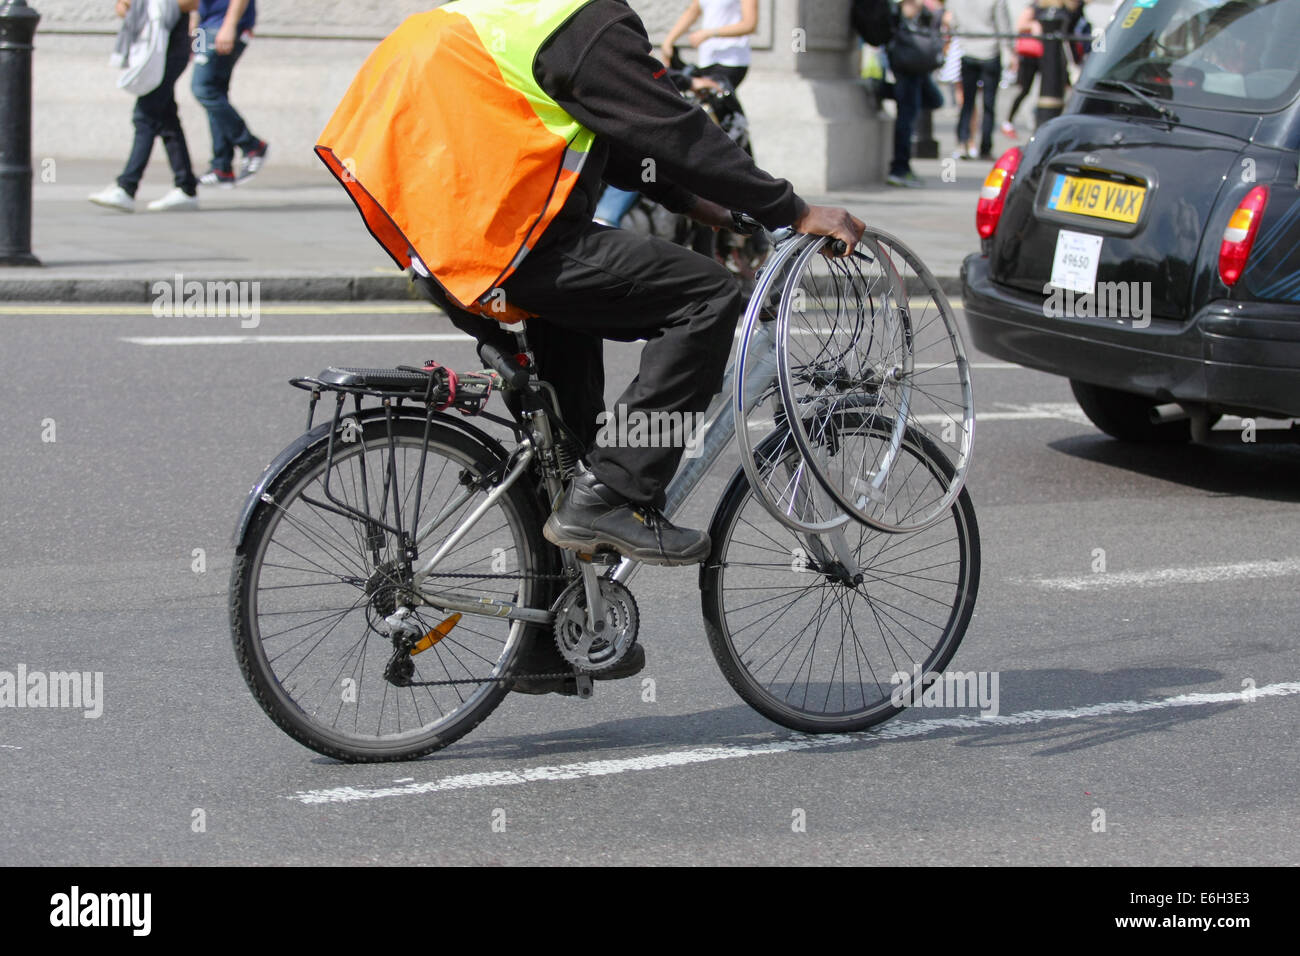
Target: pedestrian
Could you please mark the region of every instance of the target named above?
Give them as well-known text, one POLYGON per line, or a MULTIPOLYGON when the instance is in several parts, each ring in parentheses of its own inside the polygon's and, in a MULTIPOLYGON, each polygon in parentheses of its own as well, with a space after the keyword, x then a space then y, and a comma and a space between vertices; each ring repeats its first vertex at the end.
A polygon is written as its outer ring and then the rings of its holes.
POLYGON ((1019 108, 1028 95, 1038 73, 1043 53, 1042 26, 1036 18, 1036 4, 1030 4, 1020 12, 1015 27, 1017 36, 1014 49, 1018 62, 1016 83, 1019 90, 1000 129, 1004 135, 1013 139, 1017 137, 1015 118, 1019 108))
MULTIPOLYGON (((1065 47, 1069 47, 1077 62, 1081 62, 1087 50, 1079 50, 1075 44, 1059 40, 1051 40, 1058 48, 1057 55, 1050 58, 1043 56, 1040 68, 1040 107, 1059 113, 1064 104, 1067 88, 1070 82, 1065 47), (1046 91, 1059 91, 1058 95, 1046 91)), ((1080 22, 1085 22, 1082 4, 1077 0, 1036 0, 1032 7, 1032 13, 1043 35, 1074 35, 1081 30, 1080 22)))
POLYGON ((134 212, 135 196, 157 138, 162 138, 174 179, 174 187, 165 195, 147 205, 150 211, 176 211, 197 209, 196 181, 173 90, 189 59, 188 13, 195 9, 199 0, 134 0, 116 0, 116 14, 124 20, 111 62, 124 68, 118 82, 119 87, 138 96, 133 112, 134 142, 124 170, 114 184, 88 197, 94 204, 127 212, 134 212))
POLYGON ((963 98, 957 129, 958 143, 967 144, 973 139, 972 117, 979 88, 983 86, 983 105, 978 155, 968 148, 960 152, 963 159, 991 159, 996 112, 996 98, 1002 70, 1002 53, 1004 49, 1014 64, 1007 40, 992 35, 1011 36, 1011 23, 1006 0, 948 0, 947 7, 952 30, 962 35, 961 81, 963 98))
POLYGON ((716 80, 726 80, 735 90, 746 77, 751 61, 750 35, 756 33, 758 22, 758 0, 692 0, 669 32, 659 50, 660 57, 666 65, 670 62, 676 43, 682 36, 686 36, 690 45, 697 48, 698 74, 716 80), (699 29, 691 31, 691 27, 702 18, 699 29))
POLYGON ((201 185, 231 187, 248 179, 262 168, 269 148, 267 143, 252 134, 244 120, 229 101, 229 89, 233 70, 251 38, 256 19, 256 0, 199 0, 196 17, 195 50, 195 68, 192 81, 193 94, 206 110, 210 126, 213 156, 210 169, 198 178, 201 185), (237 147, 243 154, 239 170, 234 169, 234 152, 237 147))
POLYGON ((911 169, 912 140, 916 120, 922 109, 935 109, 942 105, 942 96, 931 75, 944 61, 944 43, 939 30, 939 18, 918 0, 902 0, 896 13, 896 27, 886 51, 890 67, 893 73, 897 112, 894 129, 894 153, 886 180, 890 186, 919 187, 925 184, 911 169))

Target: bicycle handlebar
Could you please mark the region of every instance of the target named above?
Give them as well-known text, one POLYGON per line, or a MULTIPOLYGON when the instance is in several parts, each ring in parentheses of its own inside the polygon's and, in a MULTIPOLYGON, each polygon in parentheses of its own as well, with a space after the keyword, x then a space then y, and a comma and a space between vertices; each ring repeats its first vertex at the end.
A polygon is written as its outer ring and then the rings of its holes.
MULTIPOLYGON (((744 213, 732 211, 733 231, 744 236, 752 236, 762 232, 767 232, 766 228, 754 218, 744 213)), ((850 251, 848 245, 842 240, 835 239, 829 247, 833 255, 837 257, 846 256, 850 251)), ((770 233, 775 243, 780 244, 796 234, 792 228, 787 227, 770 233)))

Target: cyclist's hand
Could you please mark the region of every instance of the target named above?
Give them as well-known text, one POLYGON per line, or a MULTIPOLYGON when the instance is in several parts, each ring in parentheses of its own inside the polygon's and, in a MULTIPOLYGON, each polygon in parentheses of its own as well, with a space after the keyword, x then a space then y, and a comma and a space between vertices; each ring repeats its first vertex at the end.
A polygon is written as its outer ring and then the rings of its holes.
POLYGON ((698 196, 695 206, 689 212, 690 217, 700 223, 715 229, 731 228, 733 224, 731 213, 726 207, 698 196))
POLYGON ((800 233, 831 237, 843 241, 847 246, 846 255, 854 249, 865 231, 867 225, 843 208, 823 206, 809 206, 803 216, 794 223, 794 229, 800 233))

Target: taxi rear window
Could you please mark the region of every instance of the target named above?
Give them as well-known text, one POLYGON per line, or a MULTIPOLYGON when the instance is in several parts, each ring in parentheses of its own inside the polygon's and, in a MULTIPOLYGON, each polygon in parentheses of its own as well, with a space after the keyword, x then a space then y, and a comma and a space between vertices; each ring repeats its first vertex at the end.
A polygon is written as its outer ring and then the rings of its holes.
POLYGON ((1126 82, 1170 104, 1254 112, 1272 112, 1290 103, 1300 90, 1300 0, 1125 0, 1088 58, 1078 85, 1087 89, 1102 80, 1126 82))

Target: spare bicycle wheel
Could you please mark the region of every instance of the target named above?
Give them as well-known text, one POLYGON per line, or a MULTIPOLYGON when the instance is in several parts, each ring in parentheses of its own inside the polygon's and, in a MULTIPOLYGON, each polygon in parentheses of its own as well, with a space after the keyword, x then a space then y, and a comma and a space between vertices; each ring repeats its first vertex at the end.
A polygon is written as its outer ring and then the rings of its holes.
POLYGON ((895 481, 894 467, 907 467, 900 450, 908 419, 912 365, 911 334, 895 270, 869 236, 847 257, 829 257, 821 253, 828 239, 817 239, 803 249, 784 281, 777 321, 777 367, 781 404, 805 467, 842 510, 857 519, 887 533, 914 529, 900 526, 900 513, 892 499, 905 482, 895 481), (826 430, 845 409, 870 417, 882 427, 847 444, 826 430))
POLYGON ((820 533, 842 525, 848 518, 826 492, 801 458, 793 453, 795 446, 785 423, 785 414, 778 390, 775 340, 776 318, 784 282, 800 252, 816 241, 814 236, 798 236, 778 245, 759 278, 748 306, 735 359, 733 403, 736 442, 743 469, 757 500, 772 517, 793 532, 820 533), (775 448, 765 439, 779 428, 782 435, 775 448))
POLYGON ((904 302, 911 339, 912 367, 909 379, 908 429, 925 437, 948 458, 953 467, 945 499, 906 522, 937 520, 960 493, 968 474, 974 446, 975 417, 970 367, 954 311, 937 279, 916 254, 899 239, 883 231, 869 227, 867 234, 895 271, 898 283, 908 295, 904 302))

